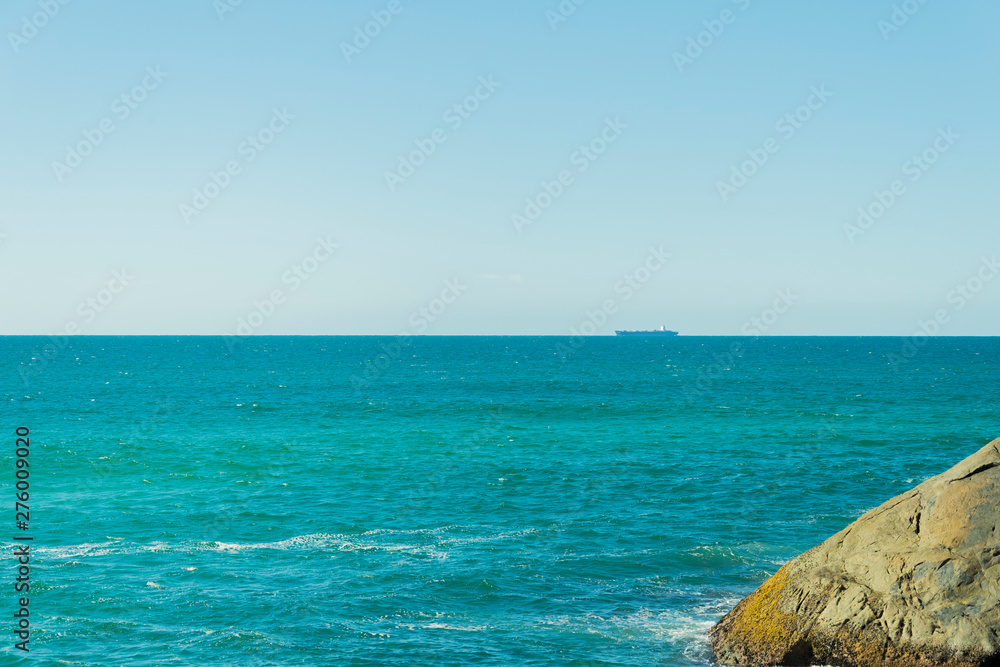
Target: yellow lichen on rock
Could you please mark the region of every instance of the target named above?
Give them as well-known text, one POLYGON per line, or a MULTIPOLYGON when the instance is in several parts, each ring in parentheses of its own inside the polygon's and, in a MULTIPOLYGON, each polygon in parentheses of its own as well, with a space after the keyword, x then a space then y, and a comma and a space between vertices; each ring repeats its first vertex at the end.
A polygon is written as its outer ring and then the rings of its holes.
POLYGON ((1000 612, 995 593, 1000 585, 1000 440, 996 440, 945 472, 863 514, 857 521, 785 565, 717 623, 709 635, 716 658, 723 664, 749 666, 831 664, 846 667, 1000 667, 1000 612))
POLYGON ((787 604, 789 580, 788 565, 785 565, 739 605, 728 617, 729 623, 725 633, 730 642, 743 648, 745 655, 776 662, 782 659, 799 639, 798 625, 795 616, 782 608, 787 604))
POLYGON ((782 593, 789 583, 787 573, 782 569, 763 584, 754 596, 748 602, 740 621, 750 642, 760 647, 775 647, 788 644, 794 627, 794 618, 789 614, 782 612, 780 604, 782 593))

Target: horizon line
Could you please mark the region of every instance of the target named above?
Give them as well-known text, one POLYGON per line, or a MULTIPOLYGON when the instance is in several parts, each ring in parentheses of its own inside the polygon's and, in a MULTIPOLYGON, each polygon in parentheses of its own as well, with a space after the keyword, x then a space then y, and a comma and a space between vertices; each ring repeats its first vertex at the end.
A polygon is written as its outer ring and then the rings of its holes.
MULTIPOLYGON (((434 334, 261 334, 244 335, 224 334, 199 334, 179 333, 157 334, 146 333, 136 334, 10 334, 0 333, 0 338, 22 337, 27 338, 102 338, 117 337, 121 338, 164 337, 170 338, 185 337, 254 339, 259 338, 364 338, 372 337, 387 338, 479 338, 486 337, 509 338, 517 337, 524 338, 644 338, 640 335, 622 336, 611 334, 434 334)), ((918 336, 914 334, 771 334, 755 335, 733 334, 679 334, 675 336, 662 336, 653 334, 645 338, 649 338, 673 340, 687 338, 742 338, 747 339, 770 338, 913 338, 918 336)), ((942 338, 1000 338, 1000 334, 942 335, 924 336, 929 339, 942 338)))

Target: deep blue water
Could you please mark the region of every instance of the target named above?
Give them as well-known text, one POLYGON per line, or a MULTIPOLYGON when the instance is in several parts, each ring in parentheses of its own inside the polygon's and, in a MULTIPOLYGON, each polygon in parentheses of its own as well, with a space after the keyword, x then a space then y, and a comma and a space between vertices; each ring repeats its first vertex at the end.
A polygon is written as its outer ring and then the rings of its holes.
MULTIPOLYGON (((414 338, 405 346, 390 337, 327 338, 79 337, 68 340, 4 336, 0 341, 4 433, 2 501, 14 508, 14 428, 31 428, 32 652, 24 664, 121 665, 706 665, 710 659, 704 635, 712 623, 789 559, 823 540, 867 510, 948 467, 999 435, 1000 338, 937 338, 909 348, 897 338, 765 338, 585 339, 509 337, 414 338)), ((5 548, 2 608, 15 611, 15 557, 5 548)), ((0 662, 20 665, 8 619, 0 662)), ((5 530, 15 534, 13 510, 5 530)))

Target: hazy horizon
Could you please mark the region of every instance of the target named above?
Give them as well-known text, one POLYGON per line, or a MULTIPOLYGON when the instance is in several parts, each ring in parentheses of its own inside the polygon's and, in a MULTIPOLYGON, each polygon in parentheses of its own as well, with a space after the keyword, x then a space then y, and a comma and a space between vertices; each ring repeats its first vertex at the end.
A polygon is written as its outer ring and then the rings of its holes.
POLYGON ((834 5, 726 0, 696 5, 517 0, 496 6, 381 0, 332 6, 312 0, 289 6, 226 0, 193 0, 167 5, 16 0, 1 8, 0 81, 9 95, 0 113, 9 140, 0 160, 1 335, 398 335, 568 335, 590 323, 598 335, 664 326, 686 335, 990 335, 996 333, 1000 291, 994 174, 1000 141, 995 115, 1000 47, 991 36, 1000 8, 983 0, 959 4, 854 0, 834 5))

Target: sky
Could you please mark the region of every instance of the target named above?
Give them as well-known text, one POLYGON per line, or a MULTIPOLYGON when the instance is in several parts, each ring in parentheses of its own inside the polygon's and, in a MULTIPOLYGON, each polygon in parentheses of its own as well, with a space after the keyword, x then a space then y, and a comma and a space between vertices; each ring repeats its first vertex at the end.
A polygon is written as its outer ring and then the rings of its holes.
POLYGON ((180 0, 158 3, 111 0, 8 0, 0 10, 0 128, 0 334, 426 335, 563 335, 665 326, 692 335, 997 335, 1000 300, 997 165, 1000 4, 983 0, 705 1, 509 0, 485 3, 438 0, 355 1, 180 0))

